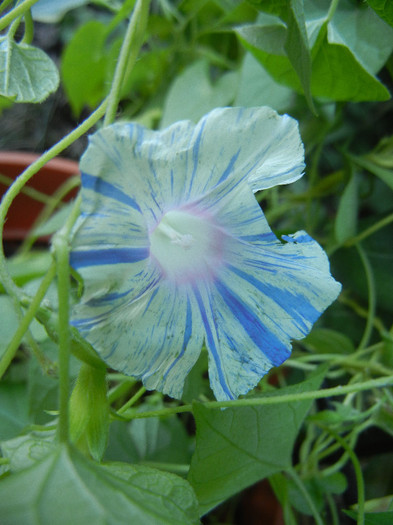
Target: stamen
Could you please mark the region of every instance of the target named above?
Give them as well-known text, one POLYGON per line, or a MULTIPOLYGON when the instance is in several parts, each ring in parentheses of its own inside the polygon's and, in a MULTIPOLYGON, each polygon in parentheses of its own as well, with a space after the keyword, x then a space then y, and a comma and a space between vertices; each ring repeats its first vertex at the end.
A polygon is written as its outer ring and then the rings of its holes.
POLYGON ((169 238, 172 244, 175 244, 185 249, 190 249, 193 243, 194 239, 191 234, 182 234, 177 231, 171 226, 167 223, 164 216, 160 223, 157 227, 157 231, 169 238))
POLYGON ((218 269, 223 264, 222 235, 218 235, 218 230, 212 218, 204 212, 198 211, 170 210, 162 218, 150 235, 150 253, 161 268, 166 277, 177 284, 191 283, 202 279, 209 280, 213 278, 218 269))

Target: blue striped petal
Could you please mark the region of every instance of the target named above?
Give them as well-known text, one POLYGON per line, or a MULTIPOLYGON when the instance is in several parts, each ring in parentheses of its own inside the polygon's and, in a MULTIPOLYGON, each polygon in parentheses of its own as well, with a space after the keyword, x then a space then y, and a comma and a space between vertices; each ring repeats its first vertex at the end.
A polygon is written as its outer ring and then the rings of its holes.
POLYGON ((102 129, 90 138, 89 146, 81 161, 82 185, 81 214, 74 229, 70 261, 85 281, 83 297, 73 310, 72 323, 111 367, 142 380, 147 388, 159 390, 174 397, 180 397, 186 376, 197 359, 204 340, 209 351, 209 378, 217 399, 233 399, 251 389, 270 368, 283 362, 290 354, 291 340, 304 337, 320 314, 338 295, 340 286, 330 275, 327 257, 317 243, 302 231, 279 242, 269 226, 253 194, 257 190, 294 181, 303 174, 303 150, 296 122, 287 116, 281 117, 268 108, 221 108, 210 112, 197 125, 181 121, 162 131, 152 131, 131 123, 118 123, 102 129))
POLYGON ((160 282, 159 286, 152 286, 136 297, 134 293, 122 294, 112 297, 104 296, 100 299, 83 303, 76 308, 73 323, 92 346, 98 350, 108 365, 124 373, 141 379, 147 388, 159 390, 173 397, 180 397, 182 392, 185 379, 198 357, 203 343, 203 334, 199 328, 199 320, 196 316, 193 297, 185 290, 177 289, 167 282, 160 282))
POLYGON ((282 364, 291 354, 291 340, 304 338, 322 312, 336 299, 341 287, 330 275, 327 258, 321 247, 304 232, 297 232, 287 244, 267 242, 265 247, 252 245, 247 246, 242 242, 236 258, 221 271, 215 282, 209 286, 199 285, 196 295, 203 320, 206 344, 209 352, 209 374, 211 385, 217 399, 233 399, 247 392, 257 384, 262 376, 274 366, 282 364))
POLYGON ((102 129, 90 138, 90 145, 81 161, 83 192, 87 195, 89 189, 95 193, 95 201, 88 203, 86 198, 86 208, 99 207, 101 203, 111 201, 113 205, 126 205, 142 212, 149 228, 167 211, 202 197, 214 188, 229 179, 236 181, 246 180, 254 192, 277 185, 293 182, 302 176, 304 168, 304 152, 296 121, 286 115, 280 116, 270 108, 218 108, 209 113, 196 125, 186 121, 177 122, 165 130, 153 131, 132 123, 119 123, 102 129))
POLYGON ((231 177, 246 180, 254 192, 274 186, 293 182, 303 176, 304 166, 304 150, 299 133, 297 122, 287 115, 280 116, 272 109, 265 107, 258 108, 218 108, 206 115, 196 126, 193 139, 193 147, 191 159, 191 177, 189 182, 190 192, 194 195, 203 194, 209 189, 231 177))

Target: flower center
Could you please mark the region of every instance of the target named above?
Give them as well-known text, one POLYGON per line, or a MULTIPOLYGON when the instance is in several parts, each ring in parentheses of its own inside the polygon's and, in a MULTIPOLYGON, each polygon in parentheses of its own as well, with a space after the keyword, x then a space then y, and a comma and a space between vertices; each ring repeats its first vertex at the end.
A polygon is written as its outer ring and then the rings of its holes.
POLYGON ((205 213, 193 210, 192 212, 176 210, 171 210, 164 215, 159 223, 150 235, 150 253, 156 259, 167 278, 178 283, 187 283, 202 279, 212 279, 222 263, 222 234, 215 224, 212 218, 205 213))

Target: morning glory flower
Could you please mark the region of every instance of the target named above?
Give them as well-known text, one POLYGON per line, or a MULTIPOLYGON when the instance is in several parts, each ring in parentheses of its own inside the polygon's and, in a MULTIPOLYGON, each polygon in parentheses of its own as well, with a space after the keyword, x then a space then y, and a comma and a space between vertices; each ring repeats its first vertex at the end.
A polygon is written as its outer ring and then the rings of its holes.
POLYGON ((218 401, 233 399, 253 388, 270 369, 283 363, 290 355, 292 341, 308 334, 314 322, 338 295, 341 286, 330 275, 328 259, 320 246, 303 231, 287 236, 280 242, 272 232, 254 195, 256 191, 300 179, 304 169, 304 153, 296 122, 287 115, 280 116, 268 108, 219 108, 209 113, 196 124, 183 120, 161 131, 152 131, 134 123, 117 123, 104 128, 93 135, 81 160, 82 194, 81 214, 77 222, 72 243, 71 263, 84 279, 84 294, 74 309, 72 323, 111 368, 141 379, 147 389, 156 389, 176 398, 181 397, 185 379, 196 362, 204 343, 208 351, 210 384, 218 401))

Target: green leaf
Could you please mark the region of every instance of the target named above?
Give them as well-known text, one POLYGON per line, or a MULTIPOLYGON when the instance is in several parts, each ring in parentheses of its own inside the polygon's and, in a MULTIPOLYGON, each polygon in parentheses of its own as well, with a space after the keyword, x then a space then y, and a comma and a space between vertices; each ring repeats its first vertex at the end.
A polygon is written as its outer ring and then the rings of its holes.
MULTIPOLYGON (((121 422, 116 421, 111 424, 109 438, 109 445, 105 453, 105 461, 126 461, 136 463, 143 461, 172 464, 189 464, 191 455, 190 451, 191 439, 187 434, 184 426, 178 418, 174 417, 162 419, 163 418, 150 418, 136 419, 127 425, 121 422)), ((141 408, 146 410, 146 405, 142 403, 141 408)))
POLYGON ((341 425, 343 429, 346 423, 364 420, 366 416, 361 412, 354 408, 337 402, 332 402, 336 410, 325 410, 319 411, 313 415, 309 416, 309 420, 319 422, 326 424, 330 426, 337 425, 341 425))
POLYGON ((73 443, 84 452, 90 452, 91 456, 98 461, 102 459, 107 443, 109 428, 109 408, 107 394, 106 369, 95 368, 83 363, 70 399, 70 435, 73 443))
POLYGON ((369 153, 364 157, 374 163, 375 163, 379 166, 387 168, 393 168, 393 136, 388 136, 382 138, 375 148, 369 153))
MULTIPOLYGON (((294 402, 278 406, 261 406, 228 408, 222 411, 207 408, 198 404, 194 404, 194 414, 197 426, 196 449, 192 461, 188 479, 196 492, 202 512, 205 513, 227 498, 255 482, 291 466, 293 445, 303 421, 313 401, 294 402)), ((291 394, 317 389, 323 380, 324 371, 319 370, 303 382, 277 391, 274 395, 291 394)))
POLYGON ((390 169, 382 167, 377 164, 376 163, 361 157, 354 157, 354 161, 358 165, 381 179, 389 188, 393 190, 393 169, 390 169))
POLYGON ((2 456, 9 459, 9 470, 12 472, 23 470, 35 464, 40 460, 46 457, 55 447, 55 440, 56 430, 48 430, 46 431, 34 432, 2 442, 0 446, 2 456))
POLYGON ((279 112, 284 112, 291 106, 294 96, 293 92, 288 88, 276 82, 257 61, 251 53, 246 53, 240 72, 239 88, 234 104, 238 106, 250 107, 267 105, 279 112))
MULTIPOLYGON (((36 359, 30 359, 28 365, 28 414, 34 423, 42 425, 48 423, 53 418, 47 413, 58 409, 58 379, 55 373, 51 374, 44 373, 40 364, 36 359)), ((58 349, 54 342, 47 338, 40 343, 40 349, 44 352, 46 357, 54 362, 58 360, 58 349)))
POLYGON ((0 38, 0 95, 11 99, 15 102, 25 102, 36 103, 41 102, 47 98, 50 93, 56 91, 59 83, 59 76, 58 71, 53 61, 41 50, 33 46, 22 43, 17 43, 5 36, 0 38))
POLYGON ((393 3, 389 0, 366 0, 368 4, 384 21, 393 26, 393 3))
MULTIPOLYGON (((364 516, 364 525, 391 525, 393 522, 393 511, 388 511, 386 512, 366 513, 364 516)), ((344 511, 347 515, 356 520, 358 516, 356 512, 352 511, 344 511)))
POLYGON ((25 384, 21 383, 2 382, 0 385, 0 441, 6 440, 12 438, 17 434, 21 432, 25 426, 29 423, 28 413, 27 392, 25 384))
POLYGON ((285 50, 292 66, 299 78, 307 101, 311 109, 316 112, 312 98, 311 89, 311 55, 306 28, 303 4, 303 0, 291 0, 286 15, 287 31, 287 35, 285 43, 285 50))
POLYGON ((348 183, 341 197, 335 222, 335 235, 337 242, 341 244, 356 234, 357 228, 358 206, 358 187, 356 175, 352 174, 348 183))
POLYGON ((44 459, 29 468, 11 475, 0 482, 0 512, 2 525, 51 525, 55 523, 59 525, 85 525, 89 523, 100 525, 127 525, 134 523, 145 525, 156 523, 162 525, 185 525, 198 523, 196 500, 191 488, 186 481, 176 476, 145 467, 128 465, 127 472, 122 468, 122 475, 115 475, 106 468, 86 459, 75 450, 62 445, 44 459))
POLYGON ((38 0, 38 2, 32 6, 32 15, 34 20, 45 23, 51 23, 53 24, 59 22, 68 11, 82 5, 88 4, 90 0, 38 0))
POLYGON ((280 15, 283 10, 285 10, 290 2, 290 0, 247 0, 249 4, 253 5, 253 6, 262 11, 267 13, 271 13, 276 15, 280 15))
POLYGON ((205 60, 200 60, 190 66, 173 82, 166 99, 161 125, 164 128, 176 121, 186 119, 196 122, 204 115, 216 107, 229 105, 234 99, 236 95, 238 79, 238 74, 230 72, 225 74, 214 84, 212 84, 209 75, 209 63, 205 60))
POLYGON ((182 396, 182 401, 185 403, 190 403, 193 401, 203 399, 214 399, 214 395, 210 387, 208 376, 208 358, 206 349, 204 347, 197 361, 186 378, 182 396))
POLYGON ((373 423, 380 428, 385 432, 391 436, 393 436, 393 413, 392 409, 390 405, 381 405, 373 412, 372 419, 373 423))
POLYGON ((323 492, 327 492, 333 494, 342 494, 347 488, 348 482, 347 484, 347 479, 342 472, 334 472, 327 476, 323 476, 317 477, 315 481, 319 485, 323 492))
MULTIPOLYGON (((358 6, 346 0, 340 2, 332 20, 327 19, 328 7, 324 0, 306 0, 304 4, 305 24, 312 58, 311 71, 311 92, 313 96, 324 97, 336 100, 362 101, 367 100, 387 100, 390 96, 388 91, 374 75, 385 63, 393 49, 393 30, 388 26, 370 9, 358 6), (380 35, 377 40, 375 34, 380 35)), ((258 20, 258 25, 244 26, 236 29, 240 41, 259 61, 273 77, 277 81, 294 89, 299 92, 304 92, 304 84, 308 70, 307 66, 302 74, 303 86, 299 79, 299 72, 302 65, 300 61, 294 69, 295 57, 291 57, 286 51, 284 33, 289 30, 289 25, 283 27, 283 21, 276 16, 262 14, 258 20)), ((305 37, 298 42, 305 53, 305 37)), ((299 30, 293 28, 294 38, 299 37, 299 30)))
POLYGON ((2 295, 0 298, 0 315, 2 330, 1 328, 0 349, 0 359, 6 350, 19 325, 19 320, 14 310, 12 300, 8 296, 2 295))
MULTIPOLYGON (((26 253, 21 255, 17 255, 7 260, 7 267, 10 274, 13 279, 18 286, 22 286, 32 280, 45 275, 53 259, 52 254, 48 251, 37 251, 26 253)), ((4 293, 4 289, 0 282, 0 293, 4 293)))
POLYGON ((265 2, 259 4, 258 8, 278 15, 286 24, 279 22, 278 18, 267 15, 265 15, 260 19, 264 22, 262 31, 259 26, 247 26, 238 29, 238 33, 242 35, 245 40, 257 47, 272 55, 276 55, 287 56, 299 80, 305 94, 308 104, 313 111, 315 110, 312 99, 310 86, 311 78, 311 57, 304 15, 303 2, 299 0, 289 0, 283 3, 277 2, 273 3, 265 2))
POLYGON ((98 21, 89 21, 78 29, 64 51, 61 64, 61 73, 64 87, 73 112, 77 117, 85 105, 94 108, 102 99, 107 89, 105 82, 106 76, 107 59, 104 46, 107 34, 107 27, 102 23, 98 21))
POLYGON ((307 337, 305 337, 300 343, 312 351, 319 353, 327 353, 350 354, 356 350, 351 339, 344 334, 335 330, 323 328, 314 328, 307 337))
POLYGON ((280 473, 276 473, 269 477, 269 482, 273 490, 281 505, 285 525, 298 525, 290 500, 289 488, 288 479, 284 474, 280 473))
POLYGON ((44 222, 38 225, 34 230, 33 234, 39 236, 43 236, 50 235, 58 231, 65 223, 74 205, 73 200, 63 206, 58 210, 54 212, 52 216, 44 222))
POLYGON ((178 418, 169 418, 162 420, 159 418, 143 418, 132 422, 128 428, 128 432, 137 451, 140 460, 145 460, 170 463, 188 463, 190 459, 190 441, 183 425, 178 418))

